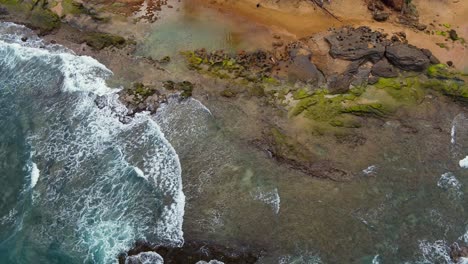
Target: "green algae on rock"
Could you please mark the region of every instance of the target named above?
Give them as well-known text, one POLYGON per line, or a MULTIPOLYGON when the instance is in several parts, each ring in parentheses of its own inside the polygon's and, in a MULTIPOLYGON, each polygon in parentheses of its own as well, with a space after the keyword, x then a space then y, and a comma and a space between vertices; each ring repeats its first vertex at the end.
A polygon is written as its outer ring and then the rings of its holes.
POLYGON ((97 32, 93 32, 91 33, 87 33, 82 39, 83 42, 86 42, 86 44, 97 50, 99 50, 103 49, 107 47, 122 47, 124 46, 126 42, 125 38, 122 37, 117 35, 107 33, 97 32))
POLYGON ((25 18, 25 24, 30 28, 39 30, 40 35, 46 34, 60 27, 60 19, 57 14, 48 9, 48 2, 43 0, 36 1, 32 1, 26 0, 27 1, 11 0, 0 0, 0 4, 4 5, 10 12, 14 14, 25 18))

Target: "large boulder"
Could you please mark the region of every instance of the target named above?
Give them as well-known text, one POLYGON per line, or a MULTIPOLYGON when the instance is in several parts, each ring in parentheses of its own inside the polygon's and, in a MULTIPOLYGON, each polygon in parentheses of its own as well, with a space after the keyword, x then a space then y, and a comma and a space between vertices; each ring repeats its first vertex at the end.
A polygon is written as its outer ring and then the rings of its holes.
POLYGON ((394 65, 403 70, 412 71, 425 71, 430 64, 430 60, 423 51, 422 51, 416 47, 406 44, 395 44, 387 47, 385 55, 390 62, 394 65))
POLYGON ((294 81, 298 80, 316 85, 323 82, 324 78, 323 74, 319 71, 315 65, 311 62, 309 57, 305 55, 298 55, 294 57, 288 67, 288 76, 290 80, 294 81))
POLYGON ((374 76, 389 78, 397 77, 398 75, 398 71, 393 65, 389 63, 387 59, 386 60, 385 58, 373 65, 371 72, 374 76))
POLYGON ((330 43, 330 54, 333 58, 337 58, 347 60, 369 60, 376 62, 384 56, 386 46, 388 42, 382 33, 374 31, 367 27, 360 27, 356 29, 349 27, 345 27, 324 38, 330 43))

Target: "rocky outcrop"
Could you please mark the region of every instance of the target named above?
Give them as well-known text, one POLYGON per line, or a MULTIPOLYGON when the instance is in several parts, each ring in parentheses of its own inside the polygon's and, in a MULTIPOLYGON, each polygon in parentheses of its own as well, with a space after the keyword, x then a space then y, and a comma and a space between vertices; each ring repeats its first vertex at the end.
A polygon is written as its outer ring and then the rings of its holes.
POLYGON ((396 44, 387 47, 385 55, 392 64, 403 70, 412 71, 425 71, 430 64, 430 60, 421 50, 414 46, 406 44, 396 44))
POLYGON ((324 78, 323 74, 319 71, 315 65, 310 61, 310 57, 306 55, 299 55, 292 58, 291 62, 288 66, 289 80, 299 80, 307 83, 318 84, 323 82, 324 78))
POLYGON ((384 55, 386 46, 389 43, 384 34, 377 31, 373 31, 367 27, 360 27, 356 29, 351 27, 344 27, 334 32, 325 38, 330 45, 330 54, 333 58, 337 58, 347 60, 369 60, 373 62, 379 61, 384 55))
POLYGON ((459 261, 463 258, 468 258, 468 247, 466 246, 461 246, 457 244, 459 243, 455 243, 450 246, 450 256, 454 263, 460 263, 459 261))
POLYGON ((128 257, 137 255, 143 252, 155 252, 163 258, 165 264, 196 263, 199 261, 210 261, 215 259, 224 263, 241 264, 245 264, 256 263, 260 257, 260 253, 253 250, 247 247, 236 248, 217 244, 212 242, 195 240, 193 241, 186 241, 182 247, 176 247, 156 245, 152 245, 146 242, 141 241, 136 243, 134 247, 125 254, 119 255, 119 264, 125 264, 128 257))
POLYGON ((399 72, 398 71, 393 65, 389 63, 387 59, 384 58, 372 66, 371 73, 375 76, 389 78, 397 77, 399 72))

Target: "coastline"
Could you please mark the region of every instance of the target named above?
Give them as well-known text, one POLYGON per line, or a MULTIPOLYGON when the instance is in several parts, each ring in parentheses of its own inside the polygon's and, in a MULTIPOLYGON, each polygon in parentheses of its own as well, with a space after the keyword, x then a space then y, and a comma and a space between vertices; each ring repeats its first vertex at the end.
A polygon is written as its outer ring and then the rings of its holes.
MULTIPOLYGON (((430 137, 435 141, 443 139, 449 134, 450 122, 449 118, 461 110, 466 112, 465 103, 458 102, 452 105, 453 99, 436 92, 430 92, 417 102, 416 107, 406 109, 400 105, 395 113, 381 116, 367 113, 357 116, 360 127, 354 127, 354 120, 343 127, 321 128, 311 128, 310 120, 302 116, 290 118, 287 110, 289 106, 266 102, 265 97, 243 90, 240 84, 202 72, 185 69, 178 71, 172 69, 188 65, 180 54, 171 54, 171 63, 160 62, 164 58, 156 58, 136 54, 140 43, 144 41, 151 27, 145 21, 136 23, 118 20, 104 23, 99 27, 90 29, 85 26, 94 23, 84 20, 84 26, 77 28, 66 23, 43 37, 46 41, 60 44, 72 50, 78 55, 86 55, 95 58, 114 72, 114 77, 109 81, 111 85, 120 86, 131 89, 135 83, 140 83, 147 87, 155 87, 166 92, 162 87, 166 80, 183 80, 194 84, 193 97, 206 105, 222 123, 229 135, 236 134, 239 141, 249 146, 247 148, 275 157, 274 161, 293 171, 298 171, 307 176, 312 172, 331 171, 332 176, 338 174, 337 178, 325 176, 318 178, 341 182, 352 182, 356 176, 340 176, 339 169, 344 167, 351 175, 355 175, 373 159, 377 162, 381 157, 372 157, 382 147, 398 139, 402 135, 409 138, 417 134, 430 137), (122 34, 128 43, 120 47, 105 47, 101 49, 92 48, 78 36, 82 34, 85 38, 87 33, 108 30, 112 34, 120 33, 111 28, 116 25, 127 25, 148 27, 132 36, 128 32, 122 34), (303 157, 320 161, 316 167, 308 168, 303 166, 303 157), (316 148, 314 153, 301 145, 316 146, 321 143, 320 147, 329 151, 322 155, 316 148), (226 108, 241 108, 244 115, 236 116, 226 108), (358 153, 353 161, 349 160, 351 150, 358 153), (322 161, 331 157, 335 159, 330 164, 322 161), (444 109, 447 113, 440 113, 439 109, 444 109)), ((228 2, 220 1, 220 3, 208 3, 207 6, 213 6, 233 16, 240 15, 253 23, 258 23, 272 32, 269 41, 279 41, 274 35, 278 34, 284 46, 307 36, 314 37, 329 33, 327 28, 350 24, 356 27, 370 24, 370 28, 386 32, 405 32, 407 41, 411 43, 422 43, 421 48, 429 48, 438 59, 452 60, 457 70, 466 71, 466 59, 459 54, 465 54, 466 47, 457 46, 449 50, 443 49, 434 44, 442 36, 430 35, 389 22, 383 24, 372 21, 365 5, 359 8, 359 16, 366 14, 365 20, 352 18, 336 24, 321 23, 331 19, 308 5, 296 21, 289 12, 299 7, 288 6, 285 12, 273 4, 262 7, 272 9, 265 12, 267 18, 257 15, 258 10, 251 7, 255 1, 228 2), (314 24, 314 31, 309 31, 309 20, 315 22, 317 18, 309 18, 309 14, 316 14, 320 13, 319 24, 314 24), (274 16, 274 20, 267 17, 274 16)), ((441 146, 435 145, 433 150, 425 150, 425 156, 436 156, 437 151, 445 152, 441 146)), ((460 24, 465 30, 460 32, 460 36, 467 36, 467 24, 460 24)), ((331 6, 330 10, 344 16, 341 9, 331 6)), ((316 51, 320 51, 325 42, 321 38, 316 51)), ((298 89, 287 93, 300 95, 298 89)), ((265 83, 266 90, 270 89, 270 83, 265 83)), ((194 233, 194 240, 200 234, 194 233)), ((332 60, 327 58, 324 65, 332 60)), ((318 66, 321 61, 314 61, 318 66)), ((311 98, 308 93, 305 98, 311 98)), ((14 21, 20 23, 25 21, 14 21)))

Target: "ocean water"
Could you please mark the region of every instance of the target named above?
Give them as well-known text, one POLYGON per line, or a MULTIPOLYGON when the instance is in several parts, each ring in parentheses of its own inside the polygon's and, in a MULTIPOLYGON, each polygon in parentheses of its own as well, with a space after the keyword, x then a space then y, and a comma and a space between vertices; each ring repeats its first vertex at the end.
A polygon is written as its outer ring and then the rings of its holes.
POLYGON ((60 46, 45 44, 25 27, 0 22, 0 263, 115 263, 118 255, 128 249, 136 239, 146 239, 156 242, 177 245, 183 244, 182 224, 184 211, 185 197, 182 191, 181 168, 177 154, 160 130, 158 124, 146 114, 137 115, 130 124, 119 123, 119 117, 125 110, 117 99, 117 89, 109 88, 104 80, 113 74, 104 66, 90 57, 80 57, 60 46), (97 96, 102 96, 107 102, 106 107, 99 109, 94 102, 97 96), (27 43, 20 40, 21 36, 28 36, 27 43))
MULTIPOLYGON (((466 199, 468 171, 465 165, 468 153, 468 121, 465 110, 457 109, 445 125, 450 132, 440 142, 423 133, 412 137, 399 135, 379 153, 382 157, 364 166, 355 181, 342 183, 319 180, 291 171, 243 142, 217 116, 216 103, 225 108, 224 102, 212 102, 209 109, 195 99, 181 101, 174 97, 153 116, 139 114, 127 125, 118 121, 125 109, 116 98, 117 88, 108 87, 105 81, 112 73, 93 58, 77 56, 59 45, 47 45, 24 27, 1 22, 0 33, 0 263, 115 263, 117 255, 130 247, 138 239, 180 246, 185 239, 206 239, 232 246, 241 245, 259 245, 266 253, 258 263, 363 263, 454 264, 449 257, 450 245, 468 243, 468 209, 466 199), (105 99, 106 107, 99 109, 94 102, 98 95, 105 99), (20 40, 21 36, 29 36, 27 43, 20 40), (184 193, 182 191, 182 170, 183 166, 184 193), (432 146, 439 150, 433 155, 432 146)), ((127 259, 127 263, 162 263, 161 256, 155 253, 142 253, 127 259)), ((232 108, 232 117, 243 116, 243 109, 232 108)), ((234 125, 242 128, 248 125, 241 122, 234 125)), ((382 139, 390 133, 382 131, 382 139)))

